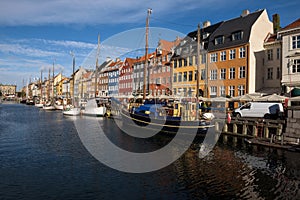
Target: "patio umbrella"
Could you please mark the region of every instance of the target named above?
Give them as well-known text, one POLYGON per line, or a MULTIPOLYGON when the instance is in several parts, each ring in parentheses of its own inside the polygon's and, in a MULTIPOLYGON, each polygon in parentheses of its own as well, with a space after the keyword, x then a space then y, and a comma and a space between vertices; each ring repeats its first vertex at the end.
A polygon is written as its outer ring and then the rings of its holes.
POLYGON ((255 101, 262 101, 266 102, 264 101, 273 102, 283 102, 287 97, 275 94, 271 94, 273 95, 270 95, 262 97, 256 99, 255 101))
POLYGON ((260 97, 249 94, 245 94, 245 95, 234 97, 231 98, 231 101, 254 101, 258 98, 260 97))
POLYGON ((210 101, 213 102, 224 102, 232 100, 230 99, 232 98, 220 97, 213 97, 215 98, 211 98, 210 101))

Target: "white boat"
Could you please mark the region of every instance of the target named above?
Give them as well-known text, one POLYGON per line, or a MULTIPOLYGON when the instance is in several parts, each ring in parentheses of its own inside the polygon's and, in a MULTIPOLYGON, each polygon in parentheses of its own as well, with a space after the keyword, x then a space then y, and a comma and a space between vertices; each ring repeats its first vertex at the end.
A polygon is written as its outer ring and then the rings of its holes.
POLYGON ((80 115, 81 111, 81 109, 79 108, 74 107, 76 108, 71 108, 63 111, 64 116, 65 115, 74 116, 80 115))
POLYGON ((107 109, 104 103, 103 104, 98 100, 100 99, 91 99, 87 101, 85 108, 82 112, 83 115, 99 117, 100 116, 105 116, 106 114, 107 109))
POLYGON ((62 105, 59 105, 55 103, 54 105, 55 109, 59 110, 63 110, 64 108, 65 107, 61 104, 62 105))
POLYGON ((45 104, 43 107, 43 110, 56 110, 56 109, 51 103, 47 103, 49 104, 45 104))
POLYGON ((36 102, 35 107, 42 108, 43 108, 44 104, 43 106, 43 103, 37 103, 36 102))

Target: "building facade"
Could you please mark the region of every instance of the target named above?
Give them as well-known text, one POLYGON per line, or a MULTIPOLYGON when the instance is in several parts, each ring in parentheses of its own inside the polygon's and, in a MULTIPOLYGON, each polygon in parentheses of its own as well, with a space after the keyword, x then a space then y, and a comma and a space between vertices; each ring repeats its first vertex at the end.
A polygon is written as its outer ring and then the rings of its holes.
POLYGON ((284 92, 289 93, 291 93, 293 89, 294 91, 299 90, 300 86, 300 19, 298 19, 285 27, 278 32, 278 36, 281 37, 282 43, 282 78, 281 82, 284 89, 284 92))

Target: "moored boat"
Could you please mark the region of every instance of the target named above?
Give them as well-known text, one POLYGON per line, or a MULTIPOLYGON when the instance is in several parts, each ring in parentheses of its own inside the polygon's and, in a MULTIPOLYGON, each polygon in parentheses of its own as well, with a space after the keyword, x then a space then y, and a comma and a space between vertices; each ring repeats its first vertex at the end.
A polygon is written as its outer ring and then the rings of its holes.
POLYGON ((66 115, 71 116, 75 116, 80 115, 81 111, 81 109, 76 107, 72 108, 71 108, 63 111, 63 114, 66 115))
POLYGON ((169 108, 163 105, 159 104, 145 104, 131 110, 131 112, 124 109, 120 112, 122 121, 125 126, 142 127, 155 130, 161 132, 165 132, 175 134, 179 131, 186 133, 191 133, 204 134, 207 132, 208 128, 213 127, 209 120, 196 119, 190 120, 184 120, 179 113, 176 114, 177 110, 175 109, 169 108))
POLYGON ((82 109, 82 114, 85 115, 90 116, 101 117, 106 116, 107 108, 104 102, 102 102, 100 101, 102 100, 93 98, 93 99, 88 100, 84 109, 83 111, 82 109))

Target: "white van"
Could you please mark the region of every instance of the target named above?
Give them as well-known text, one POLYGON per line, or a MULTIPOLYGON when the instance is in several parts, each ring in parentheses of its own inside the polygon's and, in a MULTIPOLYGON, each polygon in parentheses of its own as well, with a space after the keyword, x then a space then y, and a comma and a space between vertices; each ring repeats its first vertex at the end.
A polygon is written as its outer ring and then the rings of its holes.
POLYGON ((237 118, 242 117, 251 117, 268 118, 277 119, 278 117, 282 118, 284 114, 283 105, 280 103, 275 103, 257 102, 250 102, 243 105, 239 108, 235 109, 233 112, 233 116, 236 116, 237 118))

